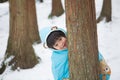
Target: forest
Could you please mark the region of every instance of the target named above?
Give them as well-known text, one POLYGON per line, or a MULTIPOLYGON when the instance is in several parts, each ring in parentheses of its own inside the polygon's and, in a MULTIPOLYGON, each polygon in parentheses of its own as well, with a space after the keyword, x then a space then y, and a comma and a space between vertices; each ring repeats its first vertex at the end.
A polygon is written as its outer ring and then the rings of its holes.
MULTIPOLYGON (((100 45, 100 41, 102 41, 99 36, 99 30, 100 30, 98 26, 101 24, 102 26, 105 24, 112 24, 114 18, 113 14, 114 8, 112 4, 113 3, 117 3, 117 1, 115 2, 111 2, 111 0, 106 0, 95 2, 95 0, 90 1, 86 0, 53 0, 49 1, 45 0, 29 0, 31 1, 23 0, 15 0, 17 1, 11 0, 8 1, 4 0, 0 0, 0 6, 5 7, 3 8, 7 9, 2 11, 2 7, 0 12, 2 12, 0 15, 0 23, 5 25, 0 26, 0 29, 1 33, 5 34, 5 39, 1 38, 0 37, 1 44, 0 46, 5 45, 4 50, 2 54, 0 53, 2 55, 0 58, 0 79, 3 80, 8 80, 9 77, 11 73, 15 75, 17 75, 15 73, 23 74, 19 72, 25 72, 25 71, 29 72, 29 68, 31 73, 36 73, 31 69, 36 69, 36 71, 39 67, 41 70, 40 72, 42 76, 45 72, 46 73, 50 76, 43 76, 43 78, 39 77, 35 78, 36 80, 40 79, 41 80, 53 80, 53 77, 51 73, 51 69, 47 67, 49 66, 47 65, 51 66, 50 58, 51 53, 50 51, 43 48, 40 36, 40 29, 41 29, 46 26, 51 26, 49 27, 56 25, 61 27, 67 30, 68 34, 67 35, 69 44, 68 45, 69 54, 68 55, 69 58, 70 80, 98 80, 100 71, 99 70, 98 53, 99 49, 102 52, 106 52, 108 51, 103 51, 104 49, 100 48, 104 45, 100 45), (42 64, 45 66, 43 67, 48 69, 44 72, 41 67, 42 64), (46 59, 47 62, 43 64, 45 58, 45 56, 50 59, 46 59), (98 14, 96 9, 100 9, 99 10, 98 14), (3 19, 6 19, 3 24, 3 19), (2 43, 3 40, 5 40, 5 43, 2 43), (45 52, 46 54, 42 54, 42 52, 44 53, 45 52), (4 31, 8 32, 6 33, 6 35, 4 31), (6 26, 5 23, 6 23, 8 24, 6 26), (101 6, 99 5, 101 2, 101 6), (1 28, 4 27, 4 29, 1 28)), ((105 57, 107 61, 111 68, 112 63, 109 63, 109 57, 105 57)), ((20 77, 14 79, 14 80, 18 80, 20 78, 20 80, 25 80, 20 77)), ((108 54, 103 53, 104 56, 110 55, 108 54)), ((36 75, 39 75, 39 71, 37 71, 36 75)), ((118 77, 114 78, 115 77, 111 77, 114 79, 118 79, 118 77)), ((26 77, 27 80, 30 77, 26 77)), ((32 77, 33 79, 34 80, 34 77, 32 77)), ((102 37, 102 32, 101 35, 102 37)), ((30 74, 33 75, 35 74, 30 74)))

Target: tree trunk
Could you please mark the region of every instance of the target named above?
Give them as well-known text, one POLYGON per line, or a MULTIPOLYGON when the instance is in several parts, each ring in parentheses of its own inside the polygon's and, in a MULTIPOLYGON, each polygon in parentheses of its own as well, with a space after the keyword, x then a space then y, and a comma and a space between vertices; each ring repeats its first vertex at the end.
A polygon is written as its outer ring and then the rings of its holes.
POLYGON ((28 8, 27 12, 28 10, 27 14, 29 14, 25 16, 28 16, 28 23, 29 21, 28 25, 29 27, 28 28, 29 32, 28 30, 29 34, 29 36, 32 43, 37 42, 41 42, 39 35, 37 22, 36 9, 35 4, 35 0, 30 0, 26 3, 28 4, 28 8))
POLYGON ((94 0, 66 0, 66 18, 66 22, 68 34, 68 42, 69 58, 69 62, 70 76, 70 80, 99 80, 99 68, 98 53, 97 36, 96 22, 95 13, 95 5, 94 0))
POLYGON ((7 0, 0 0, 0 3, 3 3, 9 1, 7 0))
POLYGON ((112 7, 111 0, 103 0, 103 3, 102 10, 99 17, 98 16, 97 23, 98 23, 105 18, 106 19, 106 23, 107 22, 111 21, 111 12, 112 14, 111 10, 112 11, 111 5, 112 7))
POLYGON ((61 16, 64 12, 63 6, 62 5, 61 0, 52 0, 52 10, 50 16, 49 14, 49 18, 53 18, 51 17, 56 16, 58 17, 61 16))
POLYGON ((44 0, 40 0, 41 4, 43 1, 44 0))
MULTIPOLYGON (((12 56, 13 56, 13 58, 9 63, 9 65, 12 65, 12 69, 14 70, 18 68, 18 67, 23 69, 30 68, 34 67, 38 62, 37 58, 34 52, 34 50, 32 46, 31 37, 30 39, 29 33, 31 29, 29 29, 30 27, 29 23, 30 23, 28 19, 32 19, 28 16, 28 10, 29 12, 28 8, 27 3, 28 5, 28 0, 11 0, 9 1, 10 3, 10 29, 8 41, 8 45, 7 47, 5 59, 7 59, 12 56)), ((30 12, 31 14, 32 16, 32 12, 30 12)), ((37 26, 33 26, 31 27, 35 27, 37 26)), ((36 33, 34 36, 37 35, 36 33)), ((35 30, 34 28, 33 30, 35 30)))

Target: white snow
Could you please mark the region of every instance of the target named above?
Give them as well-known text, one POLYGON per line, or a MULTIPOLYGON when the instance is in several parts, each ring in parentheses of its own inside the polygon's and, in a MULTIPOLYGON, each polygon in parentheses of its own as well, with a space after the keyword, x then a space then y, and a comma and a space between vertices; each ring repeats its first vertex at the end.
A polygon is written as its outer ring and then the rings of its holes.
MULTIPOLYGON (((98 40, 98 47, 100 52, 101 52, 112 71, 111 78, 110 80, 119 80, 120 78, 120 69, 119 71, 120 63, 120 33, 120 11, 120 0, 112 0, 112 21, 108 23, 104 22, 106 21, 104 20, 97 24, 98 40)), ((24 69, 19 69, 13 72, 14 71, 10 71, 10 66, 8 67, 2 75, 0 75, 0 80, 53 80, 53 76, 51 70, 51 51, 47 49, 43 48, 42 43, 41 44, 35 45, 33 45, 34 48, 37 55, 41 58, 41 62, 34 67, 35 68, 28 69, 22 70, 24 69)), ((51 10, 51 0, 44 0, 44 2, 42 3, 36 2, 37 20, 38 22, 39 30, 45 27, 56 25, 59 27, 66 29, 65 28, 66 24, 65 21, 65 12, 62 16, 58 17, 54 17, 53 19, 48 19, 48 15, 50 14, 51 10)), ((5 52, 7 47, 7 43, 9 34, 9 6, 8 2, 4 3, 0 3, 0 65, 4 57, 5 52)), ((102 5, 103 0, 95 0, 96 6, 96 17, 98 17, 101 11, 102 5)), ((63 5, 64 4, 64 0, 62 0, 63 5)), ((65 9, 65 6, 64 7, 65 9)))

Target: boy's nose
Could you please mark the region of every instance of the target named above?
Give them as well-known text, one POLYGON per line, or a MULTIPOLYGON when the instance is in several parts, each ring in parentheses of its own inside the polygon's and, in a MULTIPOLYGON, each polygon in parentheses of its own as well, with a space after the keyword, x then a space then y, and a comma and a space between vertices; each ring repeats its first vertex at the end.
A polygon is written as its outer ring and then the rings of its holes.
POLYGON ((63 44, 63 42, 61 40, 59 43, 59 46, 62 46, 63 44))

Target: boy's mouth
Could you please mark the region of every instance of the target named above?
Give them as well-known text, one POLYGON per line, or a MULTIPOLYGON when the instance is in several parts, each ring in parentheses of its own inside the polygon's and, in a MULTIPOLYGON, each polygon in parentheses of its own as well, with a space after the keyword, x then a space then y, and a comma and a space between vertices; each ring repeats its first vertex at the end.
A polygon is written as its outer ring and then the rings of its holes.
POLYGON ((66 48, 67 48, 67 43, 65 42, 63 47, 66 48))

